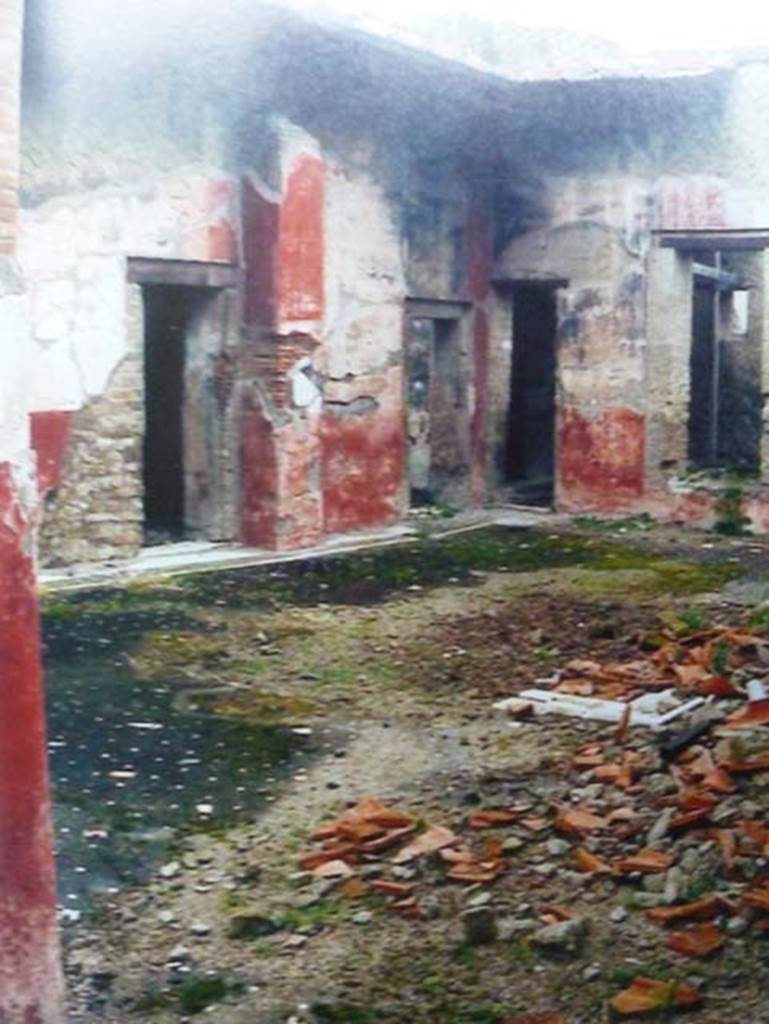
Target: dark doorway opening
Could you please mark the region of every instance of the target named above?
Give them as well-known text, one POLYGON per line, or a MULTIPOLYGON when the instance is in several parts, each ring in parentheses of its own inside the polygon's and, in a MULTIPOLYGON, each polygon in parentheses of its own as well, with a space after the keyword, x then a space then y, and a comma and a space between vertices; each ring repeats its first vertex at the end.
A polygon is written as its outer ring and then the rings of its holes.
POLYGON ((688 432, 689 462, 696 467, 713 467, 718 463, 716 424, 717 411, 714 404, 718 396, 718 354, 719 343, 716 326, 716 307, 718 296, 715 286, 709 282, 695 281, 692 298, 692 337, 690 357, 690 398, 688 432))
POLYGON ((183 539, 185 530, 184 406, 185 394, 186 340, 194 289, 181 286, 150 285, 144 287, 145 330, 144 335, 145 430, 143 445, 144 524, 145 544, 154 544, 183 539))
POLYGON ((552 503, 554 487, 555 447, 555 395, 557 300, 555 288, 539 285, 523 285, 516 288, 513 299, 513 337, 510 399, 504 472, 505 481, 510 487, 513 500, 532 505, 548 505, 552 503))

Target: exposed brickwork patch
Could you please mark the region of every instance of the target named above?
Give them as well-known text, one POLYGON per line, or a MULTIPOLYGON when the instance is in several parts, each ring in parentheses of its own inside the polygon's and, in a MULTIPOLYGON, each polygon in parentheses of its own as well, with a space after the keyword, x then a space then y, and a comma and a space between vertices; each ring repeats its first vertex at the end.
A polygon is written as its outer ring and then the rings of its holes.
POLYGON ((140 449, 143 421, 141 366, 138 357, 127 357, 113 376, 107 392, 72 415, 67 453, 62 463, 60 487, 49 494, 45 505, 40 541, 42 561, 46 566, 129 557, 137 552, 142 542, 142 511, 140 449))

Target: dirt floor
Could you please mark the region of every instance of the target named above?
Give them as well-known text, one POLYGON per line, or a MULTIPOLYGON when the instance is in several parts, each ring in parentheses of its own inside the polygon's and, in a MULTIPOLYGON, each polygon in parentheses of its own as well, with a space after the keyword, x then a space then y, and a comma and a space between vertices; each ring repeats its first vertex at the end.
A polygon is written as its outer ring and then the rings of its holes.
POLYGON ((57 793, 67 969, 73 1022, 178 1022, 196 1017, 222 1024, 396 1024, 586 1024, 619 1018, 648 1004, 647 1020, 667 1020, 689 1001, 700 1024, 722 1024, 738 1009, 741 1024, 769 1022, 763 994, 769 985, 769 770, 765 724, 725 734, 717 721, 674 754, 649 731, 551 716, 517 721, 491 706, 532 686, 626 696, 667 677, 696 693, 715 686, 719 716, 740 712, 746 679, 769 676, 769 541, 585 521, 557 532, 497 528, 423 539, 387 550, 268 569, 215 572, 45 599, 53 775, 57 793), (641 977, 641 1003, 617 997, 641 977), (666 928, 654 914, 683 907, 666 928), (410 854, 409 844, 420 837, 427 852, 410 854))

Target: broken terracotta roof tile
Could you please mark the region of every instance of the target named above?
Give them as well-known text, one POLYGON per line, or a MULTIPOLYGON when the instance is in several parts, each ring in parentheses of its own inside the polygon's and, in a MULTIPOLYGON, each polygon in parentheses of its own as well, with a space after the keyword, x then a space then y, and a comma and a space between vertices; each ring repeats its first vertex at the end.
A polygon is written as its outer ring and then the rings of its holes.
POLYGON ((703 922, 682 930, 673 932, 669 935, 666 944, 669 949, 682 955, 702 958, 710 956, 722 948, 725 941, 725 936, 717 926, 711 922, 703 922))
POLYGON ((560 831, 572 834, 603 830, 608 827, 608 820, 580 807, 562 809, 553 822, 555 828, 560 831))
POLYGON ((646 911, 646 917, 655 923, 665 926, 683 921, 708 919, 714 917, 721 909, 721 899, 714 895, 708 895, 697 900, 669 907, 655 907, 646 911))
POLYGON ((393 863, 402 864, 421 856, 435 853, 446 847, 453 845, 457 842, 457 836, 447 828, 439 825, 432 825, 403 848, 393 859, 393 863))
POLYGON ((607 874, 611 873, 611 867, 606 861, 592 853, 583 847, 577 847, 574 852, 574 857, 578 867, 582 871, 586 873, 601 874, 607 874))
POLYGON ((518 821, 520 813, 507 809, 480 809, 471 813, 468 817, 467 822, 470 828, 479 830, 498 827, 512 824, 518 821))
POLYGON ((640 976, 635 978, 630 986, 611 1000, 611 1005, 615 1012, 623 1016, 635 1016, 694 1007, 702 1001, 702 997, 698 990, 683 982, 658 980, 640 976))
POLYGON ((638 853, 614 862, 613 869, 617 874, 630 874, 634 872, 639 872, 643 874, 648 874, 666 871, 673 863, 675 858, 672 854, 652 849, 644 849, 638 853))

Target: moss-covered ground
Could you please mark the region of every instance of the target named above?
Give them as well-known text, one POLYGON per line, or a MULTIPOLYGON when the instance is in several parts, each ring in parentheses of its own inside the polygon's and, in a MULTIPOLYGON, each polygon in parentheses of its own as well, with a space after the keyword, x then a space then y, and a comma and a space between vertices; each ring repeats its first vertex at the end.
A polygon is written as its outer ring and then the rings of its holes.
MULTIPOLYGON (((737 990, 749 1004, 766 978, 764 946, 751 937, 710 964, 658 963, 659 947, 631 923, 619 936, 606 923, 620 897, 608 881, 587 889, 578 899, 593 908, 596 922, 588 957, 556 965, 541 958, 524 939, 469 949, 457 924, 467 893, 445 886, 435 893, 426 920, 409 922, 388 914, 372 896, 346 899, 333 892, 309 901, 295 861, 317 823, 368 792, 407 806, 423 818, 455 824, 477 803, 494 803, 525 790, 546 802, 563 757, 589 738, 591 729, 561 721, 513 730, 490 709, 493 700, 519 692, 578 656, 604 661, 641 656, 671 622, 701 629, 711 621, 752 616, 760 629, 762 611, 725 604, 724 593, 748 579, 759 594, 769 565, 769 545, 759 540, 717 538, 591 521, 560 531, 496 528, 416 541, 386 549, 265 568, 212 572, 44 598, 53 775, 58 806, 65 903, 84 908, 83 919, 67 928, 73 1021, 178 1021, 210 1007, 204 1018, 226 1024, 281 1021, 499 1024, 527 1009, 559 1007, 570 1024, 605 1020, 606 999, 620 984, 622 973, 695 972, 710 992, 702 1024, 720 1023, 737 990), (257 905, 281 926, 244 942, 227 938, 232 914, 257 905), (180 867, 166 877, 158 869, 171 859, 180 867), (94 957, 108 968, 89 975, 94 957)), ((494 900, 505 910, 538 897, 515 886, 514 874, 495 885, 494 900)))

